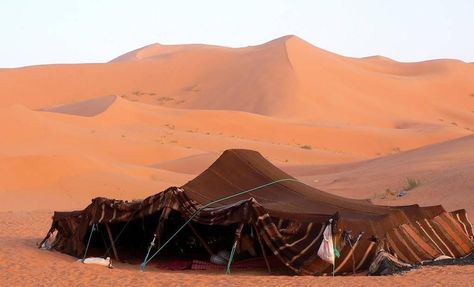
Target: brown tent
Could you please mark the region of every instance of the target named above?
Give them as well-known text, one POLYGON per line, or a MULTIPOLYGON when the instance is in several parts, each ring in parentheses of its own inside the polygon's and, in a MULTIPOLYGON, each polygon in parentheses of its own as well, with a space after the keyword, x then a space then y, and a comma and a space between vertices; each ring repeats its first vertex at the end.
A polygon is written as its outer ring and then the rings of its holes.
MULTIPOLYGON (((129 202, 96 197, 85 210, 69 212, 55 212, 51 229, 46 239, 56 230, 57 234, 51 245, 56 250, 81 258, 86 253, 86 246, 90 241, 89 255, 98 254, 111 247, 117 257, 143 259, 152 240, 156 234, 155 248, 162 245, 187 220, 191 222, 190 228, 184 228, 195 241, 200 250, 207 250, 210 254, 217 252, 218 242, 230 249, 234 240, 240 239, 240 233, 244 233, 260 247, 257 256, 263 254, 269 268, 271 256, 292 273, 315 275, 329 273, 341 274, 367 270, 379 251, 383 250, 401 262, 412 264, 435 259, 442 255, 457 258, 469 254, 474 248, 472 227, 464 210, 446 212, 442 206, 421 207, 417 205, 395 207, 377 206, 365 200, 348 199, 330 194, 303 184, 271 164, 257 152, 248 150, 228 150, 205 171, 182 187, 173 187, 140 201, 129 202), (334 246, 339 252, 334 265, 322 260, 317 253, 322 242, 325 227, 330 224, 334 246), (100 231, 94 235, 91 231, 92 226, 98 226, 100 231)), ((191 245, 183 235, 170 240, 171 245, 154 259, 175 255, 177 249, 182 250, 191 245)))

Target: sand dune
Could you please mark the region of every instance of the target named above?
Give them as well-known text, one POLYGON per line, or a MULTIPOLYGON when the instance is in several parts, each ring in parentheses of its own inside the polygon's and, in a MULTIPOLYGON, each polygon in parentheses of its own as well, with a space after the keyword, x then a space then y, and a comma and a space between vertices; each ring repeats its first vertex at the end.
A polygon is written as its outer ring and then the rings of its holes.
POLYGON ((193 110, 175 109, 134 102, 120 98, 104 97, 36 111, 20 106, 2 108, 0 133, 8 135, 1 143, 0 158, 2 193, 7 199, 0 204, 2 210, 32 207, 44 208, 67 207, 80 208, 94 196, 104 196, 128 199, 139 198, 162 190, 168 186, 181 185, 204 169, 227 148, 245 148, 259 150, 272 161, 281 165, 307 165, 337 163, 368 159, 378 155, 395 153, 431 143, 458 136, 453 130, 441 127, 393 129, 344 126, 333 126, 316 122, 310 123, 233 111, 193 110), (31 205, 25 204, 17 194, 27 195, 45 201, 33 201, 31 205))
POLYGON ((0 192, 1 201, 0 210, 68 210, 82 208, 90 203, 91 198, 99 196, 118 198, 131 200, 143 198, 147 196, 161 191, 177 182, 185 182, 192 177, 162 170, 135 166, 130 166, 103 161, 86 156, 46 155, 25 155, 0 159, 0 172, 2 176, 0 192))
POLYGON ((114 197, 135 198, 170 185, 180 185, 203 169, 227 148, 246 148, 259 150, 272 161, 283 166, 309 166, 360 161, 408 150, 472 134, 474 127, 473 105, 474 69, 472 65, 453 60, 439 60, 416 63, 401 63, 382 57, 357 59, 345 57, 317 48, 295 36, 286 36, 261 45, 235 49, 208 45, 151 45, 135 50, 104 64, 52 65, 0 70, 0 134, 5 135, 0 143, 0 162, 7 174, 21 174, 22 178, 2 176, 3 194, 10 194, 10 200, 0 205, 0 209, 15 209, 13 192, 38 196, 52 189, 51 193, 64 199, 44 206, 73 206, 74 202, 61 195, 59 183, 67 182, 81 204, 94 195, 106 195, 114 197), (113 190, 106 187, 86 188, 74 179, 88 173, 87 181, 123 186, 125 191, 113 190), (67 166, 75 176, 66 176, 60 166, 67 166), (26 171, 30 168, 41 169, 41 177, 26 171), (21 165, 12 161, 28 163, 21 165))
POLYGON ((423 147, 417 149, 367 161, 345 164, 318 166, 287 166, 283 168, 312 185, 333 193, 356 198, 370 198, 377 204, 400 205, 414 204, 431 205, 442 204, 446 209, 451 210, 466 208, 470 217, 474 220, 474 176, 474 135, 423 147), (419 185, 408 191, 401 197, 396 196, 407 184, 407 177, 418 181, 419 185))
POLYGON ((0 70, 0 94, 7 95, 0 98, 0 105, 22 104, 35 109, 111 95, 122 96, 133 101, 180 108, 201 109, 236 110, 272 116, 310 120, 318 120, 330 123, 384 127, 396 127, 415 124, 442 124, 467 135, 474 127, 473 116, 474 104, 471 96, 474 92, 474 65, 453 60, 438 60, 416 63, 404 63, 370 58, 358 59, 344 57, 317 48, 295 36, 286 36, 261 45, 235 49, 202 45, 184 45, 174 46, 152 45, 134 51, 105 64, 53 65, 0 70))
POLYGON ((43 108, 42 111, 46 111, 59 113, 63 113, 72 115, 85 116, 95 116, 103 112, 115 101, 117 97, 112 95, 113 96, 107 96, 86 100, 75 103, 68 104, 50 107, 43 108))

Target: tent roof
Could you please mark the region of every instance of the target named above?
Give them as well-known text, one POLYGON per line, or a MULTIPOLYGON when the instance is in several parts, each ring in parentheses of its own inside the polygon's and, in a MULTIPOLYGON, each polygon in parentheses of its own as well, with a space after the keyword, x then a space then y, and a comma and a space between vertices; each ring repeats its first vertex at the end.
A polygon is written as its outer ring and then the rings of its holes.
MULTIPOLYGON (((188 197, 202 204, 227 196, 273 182, 282 179, 295 179, 272 164, 256 151, 239 149, 226 150, 208 169, 207 169, 191 181, 182 186, 188 197)), ((357 217, 364 219, 382 216, 393 212, 393 208, 373 205, 369 201, 344 198, 324 192, 297 181, 285 181, 268 186, 238 197, 219 203, 213 206, 226 205, 253 197, 273 215, 285 213, 307 215, 315 214, 326 215, 332 215, 336 213, 353 218, 357 217)))

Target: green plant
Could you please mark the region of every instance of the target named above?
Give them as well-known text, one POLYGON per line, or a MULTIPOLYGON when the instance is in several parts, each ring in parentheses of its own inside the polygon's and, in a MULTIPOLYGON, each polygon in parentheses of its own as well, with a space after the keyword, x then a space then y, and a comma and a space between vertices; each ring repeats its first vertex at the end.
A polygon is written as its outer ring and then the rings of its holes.
POLYGON ((420 181, 414 178, 407 177, 406 180, 406 182, 404 188, 405 191, 408 191, 413 189, 420 185, 420 181))

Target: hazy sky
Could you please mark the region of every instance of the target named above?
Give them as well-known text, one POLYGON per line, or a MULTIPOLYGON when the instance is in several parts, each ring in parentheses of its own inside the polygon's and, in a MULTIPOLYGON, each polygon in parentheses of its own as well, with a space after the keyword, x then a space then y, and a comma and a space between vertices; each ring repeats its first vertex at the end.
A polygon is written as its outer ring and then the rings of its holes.
POLYGON ((104 62, 131 50, 156 42, 164 44, 191 43, 204 43, 236 47, 259 44, 287 34, 294 34, 317 46, 343 55, 359 57, 378 54, 402 61, 412 61, 437 58, 455 58, 470 62, 474 61, 474 0, 468 0, 333 0, 319 1, 241 0, 235 1, 213 0, 166 1, 114 0, 79 0, 75 1, 59 0, 0 0, 0 68, 49 63, 104 62))

